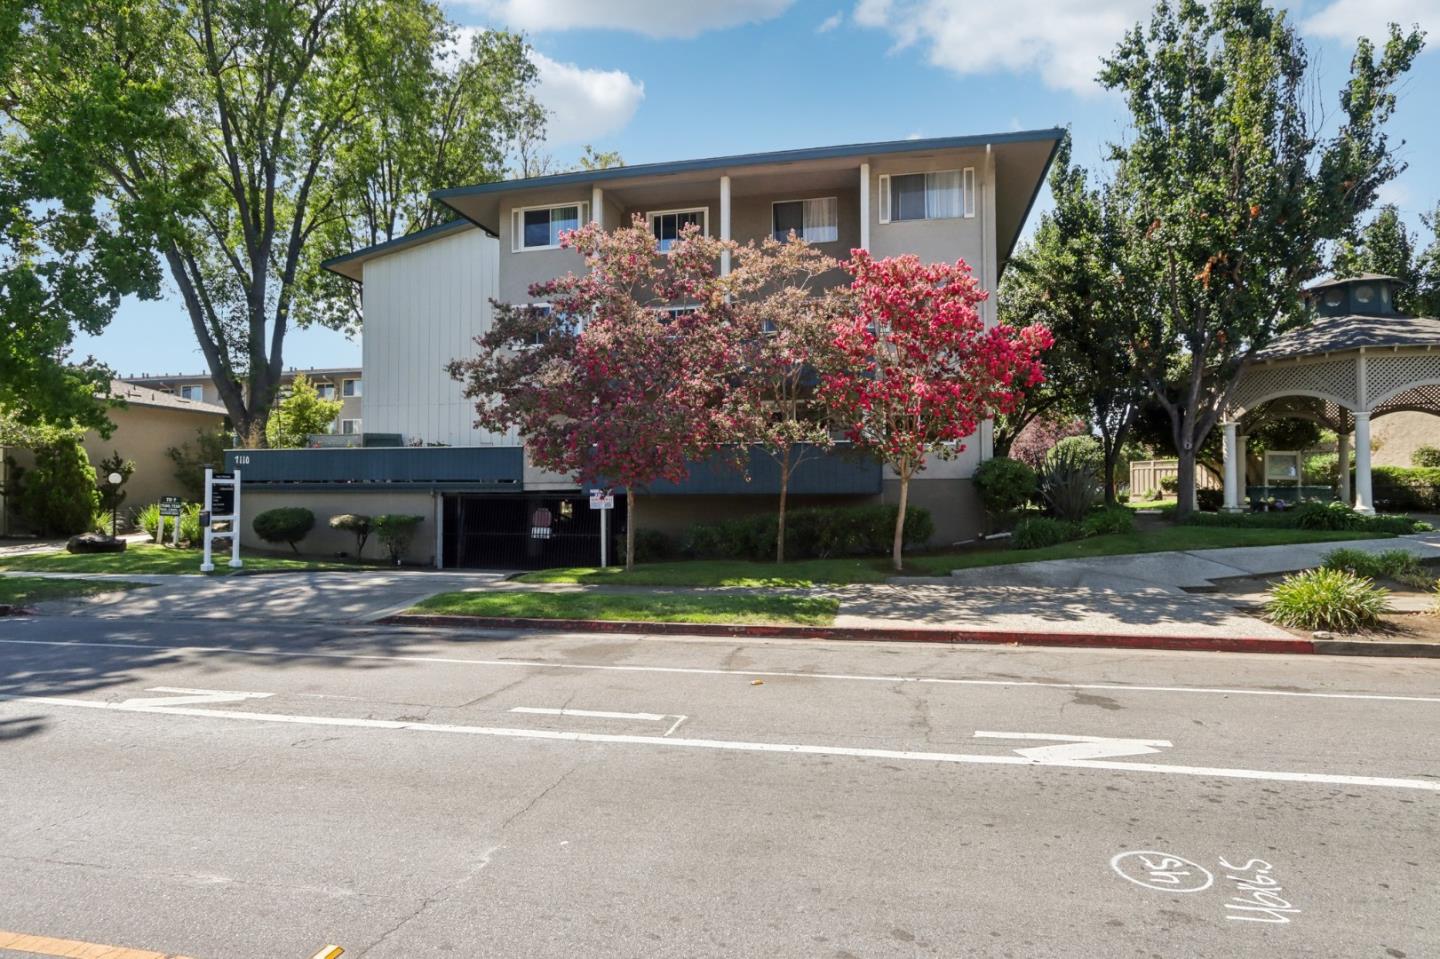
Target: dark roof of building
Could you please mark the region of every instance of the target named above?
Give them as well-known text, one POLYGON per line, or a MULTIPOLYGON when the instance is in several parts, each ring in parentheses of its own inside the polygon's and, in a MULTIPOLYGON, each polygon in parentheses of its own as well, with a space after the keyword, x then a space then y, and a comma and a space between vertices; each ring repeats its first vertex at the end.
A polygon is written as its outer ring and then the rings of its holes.
POLYGON ((434 190, 429 196, 442 201, 461 196, 674 174, 744 166, 799 162, 857 156, 975 147, 1013 143, 1060 140, 1066 132, 1061 127, 1026 131, 837 145, 622 166, 484 183, 434 190))
POLYGON ((360 281, 363 263, 374 257, 435 240, 469 229, 477 229, 476 225, 462 217, 406 235, 328 259, 321 263, 321 267, 349 279, 360 281))
POLYGON ((1374 273, 1361 273, 1352 276, 1340 277, 1332 277, 1319 281, 1307 287, 1305 291, 1310 292, 1341 285, 1366 281, 1389 281, 1395 283, 1404 283, 1398 278, 1390 275, 1374 273))
POLYGON ((1262 361, 1292 358, 1355 350, 1400 347, 1440 347, 1440 319, 1402 316, 1347 315, 1317 318, 1309 324, 1287 332, 1255 354, 1254 359, 1262 361))

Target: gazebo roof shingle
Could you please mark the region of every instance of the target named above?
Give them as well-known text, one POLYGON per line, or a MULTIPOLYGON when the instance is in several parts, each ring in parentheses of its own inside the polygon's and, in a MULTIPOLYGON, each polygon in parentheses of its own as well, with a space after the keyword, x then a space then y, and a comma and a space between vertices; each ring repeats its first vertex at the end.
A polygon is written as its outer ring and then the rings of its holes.
POLYGON ((1287 359, 1368 348, 1411 347, 1440 347, 1440 319, 1425 317, 1349 315, 1318 318, 1308 325, 1289 331, 1255 354, 1253 360, 1261 361, 1287 359))

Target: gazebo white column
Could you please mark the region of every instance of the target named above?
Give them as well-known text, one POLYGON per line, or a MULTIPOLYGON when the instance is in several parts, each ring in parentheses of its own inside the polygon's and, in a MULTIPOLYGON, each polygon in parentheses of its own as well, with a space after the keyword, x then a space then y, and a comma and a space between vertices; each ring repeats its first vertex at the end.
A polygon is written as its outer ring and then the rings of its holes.
POLYGON ((1370 514, 1375 513, 1373 500, 1371 466, 1370 414, 1368 411, 1358 411, 1354 413, 1355 425, 1355 508, 1359 513, 1370 514))
POLYGON ((1350 485, 1350 437, 1348 432, 1342 430, 1337 433, 1338 485, 1338 499, 1347 504, 1352 504, 1350 485))
POLYGON ((1227 512, 1240 512, 1239 498, 1240 453, 1238 446, 1236 422, 1227 422, 1223 424, 1224 508, 1227 512))

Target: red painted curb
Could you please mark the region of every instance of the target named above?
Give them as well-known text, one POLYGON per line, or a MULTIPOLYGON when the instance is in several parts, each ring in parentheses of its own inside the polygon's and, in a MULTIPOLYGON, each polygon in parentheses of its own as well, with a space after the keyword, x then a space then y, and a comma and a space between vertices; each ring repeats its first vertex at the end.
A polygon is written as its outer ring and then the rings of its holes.
POLYGON ((769 625, 739 625, 525 618, 398 614, 378 620, 382 624, 501 629, 519 629, 613 633, 809 639, 853 641, 884 641, 953 644, 980 644, 1297 654, 1315 654, 1315 642, 1309 639, 1225 638, 1131 634, 1067 633, 941 628, 825 627, 769 625))

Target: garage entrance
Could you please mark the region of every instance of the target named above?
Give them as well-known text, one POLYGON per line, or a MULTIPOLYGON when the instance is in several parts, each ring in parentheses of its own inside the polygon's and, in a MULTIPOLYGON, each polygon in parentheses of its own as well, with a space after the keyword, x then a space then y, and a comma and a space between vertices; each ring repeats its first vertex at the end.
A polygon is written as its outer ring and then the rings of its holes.
MULTIPOLYGON (((444 497, 443 547, 445 568, 534 569, 575 566, 598 566, 600 561, 600 511, 590 509, 587 496, 571 493, 529 493, 525 494, 451 494, 444 497)), ((623 553, 617 554, 612 547, 623 542, 625 515, 624 499, 618 496, 610 519, 611 562, 623 561, 623 553)))

